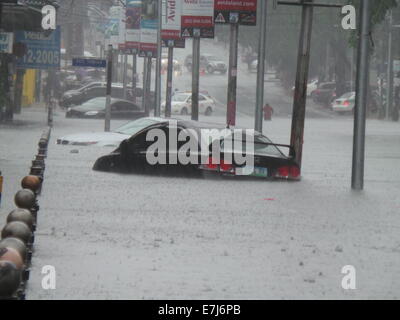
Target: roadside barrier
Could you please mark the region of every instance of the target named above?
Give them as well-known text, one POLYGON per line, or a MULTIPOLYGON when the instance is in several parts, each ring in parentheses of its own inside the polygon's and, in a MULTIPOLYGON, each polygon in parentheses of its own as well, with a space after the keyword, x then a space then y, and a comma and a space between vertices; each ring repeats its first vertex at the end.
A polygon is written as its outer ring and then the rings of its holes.
MULTIPOLYGON (((14 201, 17 208, 13 210, 8 214, 6 224, 1 231, 0 252, 0 300, 25 300, 25 291, 27 283, 29 279, 31 262, 34 245, 34 233, 37 227, 38 215, 39 207, 37 199, 41 192, 44 178, 45 164, 45 160, 51 132, 50 126, 43 133, 38 144, 38 152, 33 161, 30 170, 29 175, 24 177, 21 181, 21 185, 22 189, 15 194, 14 201)), ((2 178, 0 172, 0 196, 2 178)))

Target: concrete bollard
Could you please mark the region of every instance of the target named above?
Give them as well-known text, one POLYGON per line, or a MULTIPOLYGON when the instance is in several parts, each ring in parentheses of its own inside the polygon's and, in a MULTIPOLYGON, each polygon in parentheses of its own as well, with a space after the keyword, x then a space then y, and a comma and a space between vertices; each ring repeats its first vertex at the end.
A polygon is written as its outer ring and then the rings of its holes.
POLYGON ((13 237, 9 237, 2 239, 0 242, 0 249, 10 247, 8 248, 13 248, 19 252, 24 261, 27 261, 28 255, 28 250, 25 244, 21 239, 13 237))
POLYGON ((34 175, 29 175, 25 177, 24 177, 21 182, 21 187, 24 189, 28 189, 35 193, 39 190, 41 183, 40 179, 38 176, 34 175))
POLYGON ((10 212, 8 216, 7 217, 7 223, 9 223, 15 221, 19 221, 25 223, 33 232, 34 226, 34 218, 32 214, 29 210, 20 208, 17 208, 10 212))
POLYGON ((13 263, 8 261, 0 261, 0 299, 10 299, 17 291, 21 281, 21 273, 13 263))
POLYGON ((14 199, 15 203, 19 208, 30 209, 36 204, 36 197, 33 191, 32 191, 28 189, 23 189, 19 191, 15 195, 14 199))
POLYGON ((4 248, 1 248, 0 251, 0 262, 3 261, 9 261, 13 263, 17 268, 17 269, 22 271, 24 268, 24 262, 22 257, 16 249, 8 247, 4 248))
POLYGON ((24 223, 19 221, 15 221, 8 223, 3 229, 1 233, 2 239, 10 237, 14 237, 19 239, 23 241, 25 245, 29 246, 30 244, 31 246, 33 236, 31 231, 29 227, 24 223))

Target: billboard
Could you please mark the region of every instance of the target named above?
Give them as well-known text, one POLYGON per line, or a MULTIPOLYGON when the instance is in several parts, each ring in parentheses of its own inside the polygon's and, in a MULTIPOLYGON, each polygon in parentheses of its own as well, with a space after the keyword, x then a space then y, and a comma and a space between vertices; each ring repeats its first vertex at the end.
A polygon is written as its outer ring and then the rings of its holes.
POLYGON ((214 0, 185 0, 182 4, 181 31, 181 36, 184 38, 196 36, 203 38, 214 38, 214 0))
POLYGON ((106 31, 105 33, 107 41, 107 44, 112 44, 113 48, 115 49, 119 49, 121 41, 125 41, 126 40, 122 40, 123 35, 121 34, 122 30, 121 23, 122 25, 124 18, 125 20, 124 14, 125 12, 122 7, 118 6, 114 6, 110 8, 109 12, 109 16, 108 23, 106 27, 106 31))
POLYGON ((140 25, 140 37, 139 56, 144 57, 151 57, 155 58, 157 55, 157 43, 158 21, 158 0, 142 0, 141 18, 140 25))
POLYGON ((127 0, 126 15, 126 40, 125 45, 126 49, 133 53, 137 53, 139 49, 140 39, 140 35, 141 9, 142 5, 141 1, 135 0, 127 0))
POLYGON ((181 38, 181 27, 182 5, 182 1, 176 0, 163 0, 163 8, 162 29, 161 36, 163 40, 177 40, 181 38))
POLYGON ((27 48, 26 54, 22 58, 17 58, 17 62, 16 64, 17 68, 30 69, 45 69, 60 68, 61 29, 59 26, 58 26, 56 30, 48 34, 44 32, 16 31, 15 34, 15 42, 25 44, 27 48))
POLYGON ((118 49, 122 51, 126 50, 125 49, 126 35, 126 12, 125 8, 121 8, 121 9, 119 12, 119 32, 118 49))
POLYGON ((257 9, 257 0, 215 0, 214 13, 214 19, 215 23, 238 23, 242 25, 256 25, 257 17, 256 11, 257 9))

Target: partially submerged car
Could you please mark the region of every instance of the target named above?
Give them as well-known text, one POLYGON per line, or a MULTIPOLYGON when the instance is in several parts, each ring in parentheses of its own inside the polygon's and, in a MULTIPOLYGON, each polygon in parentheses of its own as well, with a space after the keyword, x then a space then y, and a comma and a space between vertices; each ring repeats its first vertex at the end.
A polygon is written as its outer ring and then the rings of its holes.
POLYGON ((266 179, 277 179, 300 180, 300 170, 291 151, 289 155, 285 155, 279 148, 283 147, 292 148, 288 146, 275 144, 265 136, 253 130, 227 128, 223 125, 186 120, 155 118, 147 118, 155 121, 133 135, 129 139, 123 140, 118 148, 110 154, 101 157, 94 163, 93 170, 99 171, 163 173, 168 174, 182 173, 202 176, 204 174, 236 176, 251 176, 266 179), (215 135, 207 135, 211 132, 218 133, 215 135))
MULTIPOLYGON (((104 118, 106 111, 106 97, 99 97, 90 100, 78 106, 68 108, 66 114, 66 118, 104 118)), ((111 98, 110 108, 111 110, 111 118, 128 119, 135 119, 143 117, 146 115, 144 111, 141 110, 140 106, 129 101, 121 99, 111 98)))

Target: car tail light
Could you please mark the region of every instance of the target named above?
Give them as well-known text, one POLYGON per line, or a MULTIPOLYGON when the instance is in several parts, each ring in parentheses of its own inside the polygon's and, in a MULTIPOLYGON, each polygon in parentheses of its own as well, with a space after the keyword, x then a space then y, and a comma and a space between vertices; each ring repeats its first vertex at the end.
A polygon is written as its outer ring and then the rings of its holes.
POLYGON ((344 107, 345 106, 349 106, 350 105, 349 100, 348 102, 347 100, 343 102, 344 107))
POLYGON ((288 178, 289 176, 289 167, 285 166, 286 167, 282 167, 278 168, 276 177, 281 178, 288 178))
POLYGON ((235 171, 233 165, 229 163, 225 163, 222 159, 220 166, 220 171, 223 172, 227 172, 231 173, 235 171))
POLYGON ((275 175, 275 178, 286 179, 294 179, 296 180, 300 178, 300 169, 296 166, 285 166, 278 168, 275 175))
POLYGON ((205 165, 206 169, 211 170, 218 171, 219 169, 219 165, 218 165, 216 160, 214 158, 210 157, 209 156, 207 164, 205 165))
POLYGON ((300 173, 301 173, 299 168, 296 166, 291 166, 290 169, 289 173, 289 177, 292 179, 299 179, 300 177, 300 173))

